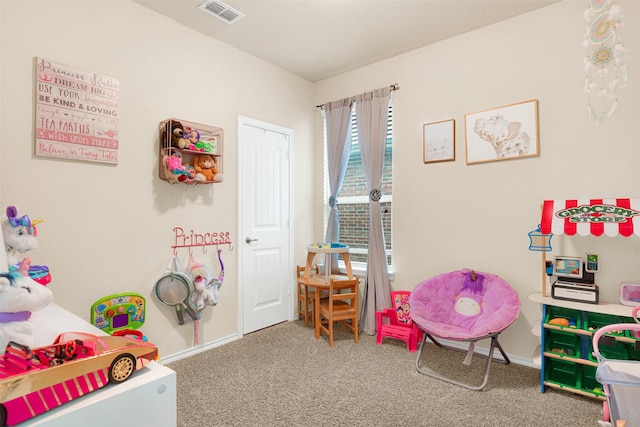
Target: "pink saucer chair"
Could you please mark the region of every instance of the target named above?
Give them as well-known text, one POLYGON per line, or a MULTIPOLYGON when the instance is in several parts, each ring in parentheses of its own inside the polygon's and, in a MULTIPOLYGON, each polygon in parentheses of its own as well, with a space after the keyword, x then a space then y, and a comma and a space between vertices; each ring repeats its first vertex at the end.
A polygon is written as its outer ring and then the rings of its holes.
POLYGON ((422 332, 415 324, 412 320, 409 300, 411 291, 391 291, 392 308, 387 308, 382 311, 376 311, 376 332, 377 330, 376 344, 381 345, 384 338, 387 337, 404 341, 409 351, 414 353, 417 349, 417 344, 422 338, 422 332))
POLYGON ((416 366, 419 373, 473 390, 481 390, 487 385, 491 361, 508 364, 511 362, 498 341, 498 335, 514 322, 519 314, 521 304, 518 294, 509 284, 497 275, 462 269, 435 276, 417 285, 411 293, 410 300, 413 321, 424 333, 417 355, 416 366), (465 350, 454 346, 445 345, 439 342, 435 337, 449 341, 468 342, 467 356, 462 363, 469 365, 474 354, 487 359, 483 383, 478 386, 469 385, 434 373, 420 365, 427 337, 439 347, 465 352, 465 350), (488 355, 475 353, 475 342, 488 338, 492 339, 488 355), (496 346, 503 358, 493 358, 496 346))

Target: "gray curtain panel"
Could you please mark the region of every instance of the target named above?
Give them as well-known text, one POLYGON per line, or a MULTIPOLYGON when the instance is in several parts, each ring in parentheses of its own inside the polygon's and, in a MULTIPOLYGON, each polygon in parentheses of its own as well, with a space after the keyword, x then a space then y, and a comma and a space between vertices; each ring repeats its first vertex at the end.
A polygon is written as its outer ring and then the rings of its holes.
POLYGON ((356 118, 358 137, 363 166, 369 194, 369 208, 370 216, 367 270, 363 293, 362 308, 359 321, 360 329, 370 335, 376 334, 376 323, 375 312, 391 306, 390 294, 391 288, 388 273, 388 269, 380 206, 381 191, 387 128, 388 111, 391 92, 390 86, 356 96, 356 118))
MULTIPOLYGON (((341 189, 345 175, 349 158, 352 131, 350 118, 354 97, 337 101, 333 101, 325 104, 324 109, 326 121, 327 143, 328 172, 330 189, 328 225, 324 242, 330 243, 339 241, 340 232, 337 202, 337 197, 341 189)), ((331 254, 331 264, 332 273, 338 273, 338 254, 331 254)), ((325 260, 325 265, 329 261, 325 260)))

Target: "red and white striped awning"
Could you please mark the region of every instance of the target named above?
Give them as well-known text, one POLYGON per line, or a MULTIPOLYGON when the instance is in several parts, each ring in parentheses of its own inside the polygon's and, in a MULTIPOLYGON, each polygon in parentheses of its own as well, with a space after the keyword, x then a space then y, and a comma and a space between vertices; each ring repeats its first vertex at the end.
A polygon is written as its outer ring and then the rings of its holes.
POLYGON ((576 235, 585 236, 589 235, 598 236, 604 235, 611 236, 621 235, 627 237, 635 234, 640 236, 640 198, 610 198, 602 199, 544 200, 540 228, 540 232, 544 234, 565 235, 576 235))

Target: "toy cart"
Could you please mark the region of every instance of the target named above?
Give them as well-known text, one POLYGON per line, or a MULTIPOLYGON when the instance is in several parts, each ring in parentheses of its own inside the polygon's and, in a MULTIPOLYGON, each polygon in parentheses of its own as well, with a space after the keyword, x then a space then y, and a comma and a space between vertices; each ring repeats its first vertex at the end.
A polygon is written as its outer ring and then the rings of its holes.
POLYGON ((607 399, 603 407, 603 421, 599 422, 599 426, 624 427, 640 427, 640 421, 640 380, 640 360, 621 360, 605 358, 599 351, 599 341, 604 334, 609 333, 624 334, 635 341, 636 350, 640 344, 640 323, 638 319, 638 313, 640 305, 633 310, 633 316, 637 323, 624 323, 608 325, 599 329, 593 336, 593 352, 599 363, 596 373, 596 380, 602 384, 607 399))

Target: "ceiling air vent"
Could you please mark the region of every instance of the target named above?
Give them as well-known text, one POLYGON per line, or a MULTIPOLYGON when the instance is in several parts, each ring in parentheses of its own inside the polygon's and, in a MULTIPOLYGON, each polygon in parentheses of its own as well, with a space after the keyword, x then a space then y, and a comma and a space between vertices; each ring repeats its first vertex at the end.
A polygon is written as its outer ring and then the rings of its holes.
POLYGON ((199 8, 205 12, 215 16, 229 24, 233 24, 240 19, 246 15, 240 12, 228 5, 218 0, 209 0, 199 6, 199 8))

